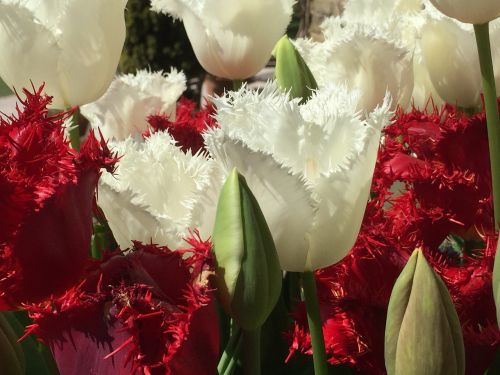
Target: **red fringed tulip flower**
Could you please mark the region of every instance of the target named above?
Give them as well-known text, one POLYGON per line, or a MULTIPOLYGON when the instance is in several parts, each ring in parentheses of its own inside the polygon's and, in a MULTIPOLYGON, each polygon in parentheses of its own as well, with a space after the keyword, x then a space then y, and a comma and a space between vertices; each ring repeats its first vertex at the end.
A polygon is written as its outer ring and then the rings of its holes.
MULTIPOLYGON (((497 327, 491 280, 496 241, 493 237, 493 215, 491 201, 491 181, 485 113, 469 117, 449 105, 429 113, 414 110, 408 113, 398 112, 390 126, 386 127, 384 141, 380 150, 372 186, 372 194, 357 241, 350 253, 342 262, 317 273, 318 285, 327 353, 331 363, 349 364, 364 373, 379 375, 385 374, 384 357, 384 330, 389 297, 395 281, 414 249, 420 247, 424 250, 426 258, 447 286, 461 321, 465 348, 467 375, 482 375, 493 359, 500 344, 500 333, 497 327)), ((297 322, 292 335, 290 353, 299 352, 310 353, 310 343, 305 312, 300 305, 295 313, 297 322)))
MULTIPOLYGON (((148 121, 153 131, 168 131, 172 137, 176 140, 178 146, 185 152, 190 149, 192 154, 196 154, 200 149, 205 150, 203 138, 201 134, 207 129, 216 127, 216 122, 214 117, 211 116, 214 114, 214 108, 210 103, 208 108, 196 111, 196 103, 182 96, 176 108, 176 116, 175 121, 170 121, 169 116, 162 114, 150 115, 148 121)), ((146 137, 150 135, 149 129, 144 135, 146 137)))
POLYGON ((101 167, 111 170, 114 160, 104 142, 99 143, 91 132, 80 153, 74 153, 64 136, 63 123, 70 113, 48 116, 47 106, 52 98, 42 94, 42 87, 32 93, 24 89, 26 98, 22 103, 24 109, 18 109, 17 114, 10 117, 0 117, 0 220, 0 309, 12 309, 24 302, 36 302, 52 294, 61 292, 81 278, 89 251, 92 228, 92 214, 95 191, 101 167))
POLYGON ((165 247, 135 243, 135 249, 126 256, 118 254, 90 268, 84 281, 61 297, 29 308, 35 324, 27 328, 27 333, 36 333, 52 350, 61 375, 82 374, 155 374, 211 375, 216 372, 219 344, 217 317, 211 289, 207 285, 207 277, 213 270, 209 243, 190 238, 191 249, 172 251, 165 247))

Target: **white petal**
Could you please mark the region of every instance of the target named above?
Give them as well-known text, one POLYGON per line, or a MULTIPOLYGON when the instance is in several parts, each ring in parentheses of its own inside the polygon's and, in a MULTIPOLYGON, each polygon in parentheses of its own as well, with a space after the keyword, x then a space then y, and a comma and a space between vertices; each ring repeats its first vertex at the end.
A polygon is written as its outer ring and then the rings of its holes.
POLYGON ((48 94, 54 96, 56 103, 61 102, 61 94, 58 82, 58 73, 56 69, 58 58, 61 52, 56 40, 51 31, 41 24, 33 22, 34 15, 31 11, 16 4, 0 0, 0 45, 2 49, 0 56, 0 75, 7 85, 20 92, 24 88, 31 88, 31 80, 37 89, 45 81, 45 89, 48 94))
POLYGON ((210 152, 220 164, 226 175, 235 167, 245 178, 250 188, 260 205, 274 239, 282 269, 290 271, 299 271, 304 270, 307 253, 307 243, 305 237, 305 232, 313 217, 311 194, 299 177, 290 174, 287 169, 281 166, 269 155, 252 151, 240 143, 225 136, 221 129, 209 131, 206 135, 206 141, 210 152))
POLYGON ((196 2, 192 0, 158 0, 152 2, 153 10, 168 13, 183 20, 187 33, 199 62, 209 73, 230 79, 244 79, 255 74, 264 67, 270 57, 272 49, 277 41, 284 33, 291 16, 294 0, 260 0, 248 1, 216 0, 201 0, 196 2))
POLYGON ((325 267, 340 261, 349 251, 356 241, 369 197, 370 188, 378 150, 381 128, 390 121, 390 113, 388 109, 389 103, 387 100, 383 106, 379 107, 370 117, 365 125, 363 135, 355 141, 362 146, 357 155, 353 155, 347 163, 342 168, 320 178, 314 188, 314 196, 317 201, 317 211, 311 227, 308 233, 309 249, 307 260, 307 269, 314 270, 325 267))
POLYGON ((321 43, 298 43, 298 48, 316 79, 320 87, 334 82, 347 85, 349 88, 359 90, 361 94, 358 109, 368 111, 372 110, 383 101, 387 90, 394 98, 394 107, 398 104, 405 107, 409 104, 413 86, 413 70, 412 55, 408 49, 395 42, 383 31, 366 25, 354 24, 347 26, 343 24, 341 19, 333 19, 328 24, 329 31, 325 32, 326 40, 321 43))
POLYGON ((99 203, 107 199, 117 199, 116 194, 120 196, 122 210, 117 209, 118 204, 111 202, 102 203, 103 210, 112 227, 119 228, 123 242, 146 238, 151 238, 153 242, 174 247, 179 246, 176 240, 181 241, 182 237, 186 236, 195 219, 192 215, 198 195, 210 187, 212 171, 214 164, 203 155, 186 154, 179 148, 175 146, 175 142, 167 132, 159 132, 154 134, 145 141, 129 139, 122 142, 110 142, 110 144, 121 157, 114 175, 105 172, 100 179, 101 186, 106 185, 115 192, 114 197, 110 194, 99 197, 99 203))
POLYGON ((491 21, 500 16, 500 2, 497 0, 476 0, 472 1, 468 0, 430 0, 434 6, 446 15, 465 23, 476 24, 483 24, 491 21))
POLYGON ((439 20, 429 20, 422 30, 422 36, 421 47, 424 60, 434 87, 442 99, 451 104, 457 104, 462 107, 473 107, 478 106, 480 102, 481 82, 478 57, 474 34, 452 20, 443 18, 439 20))
POLYGON ((99 128, 106 139, 123 140, 129 136, 141 135, 148 127, 147 117, 152 114, 162 113, 171 116, 175 116, 175 107, 177 101, 186 88, 186 79, 183 73, 172 70, 169 74, 165 75, 161 72, 138 71, 135 75, 123 75, 115 78, 106 93, 97 101, 81 107, 82 114, 88 118, 93 128, 99 128))

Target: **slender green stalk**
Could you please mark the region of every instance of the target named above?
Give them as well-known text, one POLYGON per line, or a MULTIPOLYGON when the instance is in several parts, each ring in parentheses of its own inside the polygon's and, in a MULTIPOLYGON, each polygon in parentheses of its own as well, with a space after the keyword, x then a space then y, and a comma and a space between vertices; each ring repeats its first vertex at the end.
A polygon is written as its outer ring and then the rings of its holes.
POLYGON ((220 359, 217 368, 218 374, 223 375, 221 374, 226 374, 231 363, 235 363, 234 360, 239 356, 239 352, 241 345, 242 340, 241 329, 233 326, 232 334, 220 359))
POLYGON ((233 89, 234 91, 238 91, 243 85, 244 80, 233 80, 233 89))
POLYGON ((251 331, 243 330, 243 344, 242 348, 243 352, 243 371, 244 375, 261 375, 261 368, 260 337, 261 329, 260 327, 255 330, 251 331))
POLYGON ((231 356, 226 366, 222 375, 232 375, 236 369, 236 366, 238 362, 238 357, 237 353, 239 353, 241 349, 242 343, 241 335, 239 340, 238 340, 234 350, 235 350, 236 355, 231 356))
POLYGON ((487 123, 492 180, 492 185, 495 225, 498 231, 500 216, 500 123, 492 59, 489 32, 489 23, 479 25, 474 25, 482 77, 483 89, 487 123))
POLYGON ((317 294, 316 284, 313 272, 307 271, 302 273, 302 284, 306 305, 309 328, 311 339, 313 354, 314 371, 316 375, 328 375, 328 368, 325 347, 322 325, 317 294))
POLYGON ((79 118, 79 109, 76 109, 72 117, 72 123, 74 127, 70 130, 70 140, 72 148, 76 150, 76 151, 80 151, 80 139, 79 118))

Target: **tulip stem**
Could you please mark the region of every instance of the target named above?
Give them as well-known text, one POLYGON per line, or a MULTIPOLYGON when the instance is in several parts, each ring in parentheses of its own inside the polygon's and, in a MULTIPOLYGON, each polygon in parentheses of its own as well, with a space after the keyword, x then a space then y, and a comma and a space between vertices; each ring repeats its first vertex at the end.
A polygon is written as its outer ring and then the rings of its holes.
POLYGON ((243 356, 242 360, 243 366, 243 371, 244 375, 260 375, 261 371, 260 338, 261 329, 260 327, 252 331, 243 330, 243 356))
POLYGON ((243 86, 243 82, 245 81, 242 80, 233 80, 233 91, 237 91, 243 86))
POLYGON ((69 132, 70 136, 70 142, 73 149, 79 152, 80 150, 80 137, 79 116, 79 108, 76 108, 72 116, 72 127, 69 132))
POLYGON ((492 181, 492 185, 495 227, 498 231, 500 216, 500 121, 496 91, 495 80, 492 59, 489 32, 489 23, 478 25, 474 25, 480 64, 482 79, 487 125, 489 147, 492 181))
POLYGON ((224 374, 225 375, 231 374, 234 369, 234 366, 239 356, 239 352, 241 347, 242 341, 241 328, 240 330, 238 326, 233 328, 231 336, 223 353, 219 361, 218 368, 217 366, 218 374, 220 375, 224 374))
POLYGON ((316 284, 313 272, 307 271, 302 273, 302 284, 307 312, 307 314, 313 354, 314 371, 315 375, 328 375, 328 367, 322 325, 317 294, 316 284))

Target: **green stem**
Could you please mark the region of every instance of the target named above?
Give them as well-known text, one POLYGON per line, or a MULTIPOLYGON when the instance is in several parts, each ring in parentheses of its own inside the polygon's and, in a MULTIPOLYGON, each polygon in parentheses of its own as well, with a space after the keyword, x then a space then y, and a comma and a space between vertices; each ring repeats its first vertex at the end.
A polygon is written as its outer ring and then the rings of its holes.
POLYGON ((328 375, 328 369, 325 346, 318 300, 315 280, 313 272, 307 271, 302 273, 302 284, 307 312, 308 321, 313 353, 313 359, 315 375, 328 375))
POLYGON ((261 368, 260 337, 261 329, 260 327, 252 331, 243 330, 243 369, 243 373, 246 375, 261 375, 261 368))
POLYGON ((70 131, 70 141, 72 148, 79 152, 80 150, 80 138, 79 117, 79 108, 77 108, 73 114, 72 117, 72 123, 73 127, 70 131))
POLYGON ((492 180, 492 185, 495 227, 498 231, 500 216, 500 123, 492 59, 489 32, 489 23, 478 25, 474 25, 482 77, 483 89, 487 123, 492 180))
POLYGON ((232 327, 234 328, 231 336, 221 357, 217 366, 218 374, 226 374, 230 365, 238 356, 241 345, 242 339, 241 330, 237 327, 232 327))
POLYGON ((242 80, 233 80, 233 91, 237 91, 243 86, 243 82, 245 81, 242 80))

